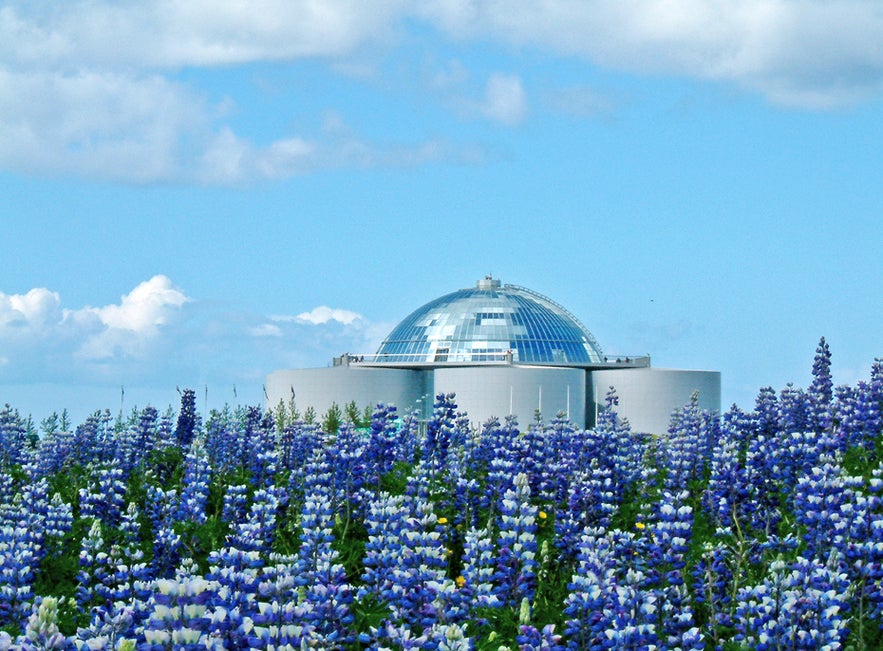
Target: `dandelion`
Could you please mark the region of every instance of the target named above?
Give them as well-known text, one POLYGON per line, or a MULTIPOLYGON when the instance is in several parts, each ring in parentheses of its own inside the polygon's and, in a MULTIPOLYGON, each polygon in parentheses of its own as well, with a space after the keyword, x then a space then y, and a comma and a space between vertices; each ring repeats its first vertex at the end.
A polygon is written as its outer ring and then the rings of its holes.
POLYGON ((644 530, 646 526, 643 522, 638 522, 635 524, 635 528, 639 530, 644 530))

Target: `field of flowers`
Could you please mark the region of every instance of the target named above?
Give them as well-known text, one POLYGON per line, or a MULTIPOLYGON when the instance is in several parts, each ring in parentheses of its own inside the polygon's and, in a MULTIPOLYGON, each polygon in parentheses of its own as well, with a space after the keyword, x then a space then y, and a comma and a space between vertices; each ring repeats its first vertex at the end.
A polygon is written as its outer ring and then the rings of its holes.
POLYGON ((38 437, 11 406, 0 410, 0 639, 1 649, 494 649, 875 649, 883 647, 883 360, 875 361, 869 381, 833 388, 827 343, 817 349, 810 388, 761 389, 753 412, 702 413, 694 400, 673 415, 669 433, 660 437, 635 433, 617 416, 614 390, 594 430, 579 430, 561 417, 524 426, 491 420, 476 432, 448 394, 438 396, 431 421, 422 424, 388 406, 378 406, 369 422, 344 422, 336 432, 302 421, 293 403, 270 410, 239 408, 199 415, 192 390, 184 391, 178 414, 147 407, 123 419, 99 412, 74 429, 51 417, 38 437))

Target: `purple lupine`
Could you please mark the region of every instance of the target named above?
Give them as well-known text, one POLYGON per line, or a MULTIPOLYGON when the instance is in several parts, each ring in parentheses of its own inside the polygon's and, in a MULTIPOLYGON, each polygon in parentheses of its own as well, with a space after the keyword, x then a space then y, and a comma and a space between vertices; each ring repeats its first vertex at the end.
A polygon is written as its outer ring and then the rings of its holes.
POLYGON ((647 548, 647 559, 650 570, 649 574, 662 585, 678 586, 683 584, 684 578, 682 574, 692 532, 693 517, 692 508, 686 504, 689 494, 687 490, 675 493, 663 489, 655 509, 652 522, 648 523, 647 530, 650 535, 647 548))
POLYGON ((218 587, 216 583, 200 577, 178 579, 156 579, 155 590, 142 634, 144 642, 138 645, 139 651, 203 651, 207 649, 215 649, 219 651, 225 648, 221 641, 211 635, 213 616, 211 604, 215 599, 218 587))
POLYGON ((98 556, 102 551, 104 543, 100 521, 93 518, 91 526, 86 536, 82 539, 79 557, 79 569, 77 576, 76 600, 79 609, 84 612, 97 603, 97 597, 95 593, 95 571, 98 561, 98 556))
POLYGON ((831 427, 831 412, 833 393, 833 384, 831 376, 831 356, 830 349, 823 336, 817 347, 812 369, 813 380, 806 394, 807 406, 807 424, 809 429, 819 434, 829 431, 831 427))
POLYGON ((201 440, 196 438, 185 456, 184 463, 185 467, 181 492, 181 497, 176 519, 179 522, 191 522, 199 525, 206 521, 206 506, 208 498, 211 470, 207 453, 201 440))
POLYGON ((81 517, 96 517, 109 527, 114 527, 119 524, 125 505, 125 498, 126 486, 122 469, 114 463, 99 470, 91 485, 88 489, 80 489, 79 493, 81 517))
POLYGON ((37 560, 40 550, 33 534, 24 523, 0 526, 0 626, 23 623, 30 614, 33 597, 33 582, 37 565, 37 560))
POLYGON ((332 472, 329 463, 318 455, 309 467, 307 491, 301 515, 301 545, 298 564, 299 574, 298 580, 305 587, 305 600, 310 604, 309 623, 315 628, 311 637, 323 646, 344 646, 353 640, 351 607, 353 600, 353 591, 347 580, 337 552, 332 546, 334 538, 332 531, 335 516, 331 497, 334 489, 331 483, 332 472))
POLYGON ((27 446, 26 429, 25 422, 16 410, 7 403, 0 410, 0 468, 7 469, 22 463, 27 446))
POLYGON ((614 508, 611 471, 608 467, 601 470, 598 460, 593 459, 588 469, 575 471, 571 479, 567 497, 566 507, 559 512, 555 520, 555 529, 556 533, 555 544, 568 560, 576 557, 579 539, 586 527, 607 526, 614 508))
POLYGON ((451 439, 456 429, 456 413, 455 394, 437 394, 433 410, 433 414, 428 423, 421 453, 421 458, 437 468, 441 468, 446 464, 448 451, 451 443, 451 439))
POLYGON ((370 475, 367 479, 373 485, 379 488, 381 478, 392 470, 394 462, 398 459, 399 435, 399 429, 396 423, 397 414, 396 407, 384 404, 378 404, 373 413, 366 453, 366 460, 371 469, 370 475))
POLYGON ((736 433, 729 422, 725 422, 721 436, 714 447, 712 454, 709 481, 703 497, 703 509, 715 527, 726 529, 736 526, 744 527, 750 524, 752 507, 749 498, 749 485, 746 470, 740 460, 736 433))
POLYGON ((722 630, 732 625, 730 586, 733 575, 728 563, 732 553, 724 546, 706 543, 702 550, 700 558, 692 570, 694 601, 704 614, 706 635, 717 647, 721 640, 722 630))
POLYGON ((244 521, 248 508, 248 486, 244 484, 228 486, 223 499, 223 506, 221 516, 221 520, 232 527, 244 521))
POLYGON ((536 578, 537 562, 535 557, 537 548, 536 535, 538 509, 530 503, 530 490, 527 475, 521 472, 514 478, 515 491, 507 491, 500 503, 500 512, 498 518, 497 560, 494 578, 494 592, 504 606, 516 607, 520 603, 522 598, 532 599, 536 588, 536 578))
POLYGON ((841 648, 847 634, 848 586, 845 576, 813 560, 798 557, 790 566, 780 559, 770 563, 768 577, 761 584, 740 590, 735 615, 738 634, 736 640, 760 651, 783 648, 820 649, 841 648))
POLYGON ((242 630, 247 631, 247 640, 249 648, 259 651, 272 649, 291 648, 298 649, 316 638, 315 627, 310 623, 312 619, 312 605, 300 595, 296 578, 297 557, 282 557, 271 553, 268 563, 262 568, 255 591, 256 597, 250 615, 244 619, 242 630))

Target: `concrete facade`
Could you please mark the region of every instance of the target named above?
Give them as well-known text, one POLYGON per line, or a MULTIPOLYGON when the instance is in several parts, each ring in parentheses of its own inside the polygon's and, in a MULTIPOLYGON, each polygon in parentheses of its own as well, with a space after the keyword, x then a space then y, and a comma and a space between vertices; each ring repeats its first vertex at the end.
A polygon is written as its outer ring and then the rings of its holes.
POLYGON ((491 417, 498 417, 501 422, 510 414, 516 416, 520 427, 525 428, 535 419, 535 410, 539 410, 547 422, 559 412, 567 413, 572 421, 581 424, 585 423, 585 409, 586 373, 581 369, 528 366, 513 366, 440 368, 432 371, 435 393, 455 393, 459 410, 467 413, 473 423, 483 423, 491 417))
POLYGON ((594 424, 596 415, 606 404, 606 395, 610 388, 614 388, 619 399, 618 414, 628 418, 633 431, 663 433, 667 431, 672 412, 688 403, 694 392, 698 392, 699 407, 711 411, 720 411, 721 376, 719 372, 652 368, 595 370, 589 373, 588 406, 588 425, 594 424))
POLYGON ((267 375, 266 390, 268 406, 275 407, 281 398, 286 404, 294 390, 296 404, 301 412, 311 405, 320 418, 335 401, 341 408, 353 400, 361 411, 366 406, 374 407, 379 403, 394 404, 401 410, 411 410, 419 407, 418 399, 427 391, 424 387, 425 375, 421 370, 399 369, 382 369, 354 366, 340 366, 323 368, 280 370, 267 375))

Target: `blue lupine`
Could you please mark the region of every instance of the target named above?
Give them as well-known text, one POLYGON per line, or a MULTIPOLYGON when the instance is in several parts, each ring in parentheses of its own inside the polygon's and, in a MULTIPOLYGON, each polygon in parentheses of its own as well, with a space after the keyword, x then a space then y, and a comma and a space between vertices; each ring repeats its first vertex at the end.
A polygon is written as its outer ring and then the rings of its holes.
POLYGON ((760 651, 783 648, 828 649, 841 648, 847 634, 848 586, 845 576, 815 561, 800 557, 789 566, 782 560, 772 561, 768 576, 762 584, 740 590, 735 620, 739 632, 736 639, 760 651))
POLYGON ((206 505, 208 497, 211 472, 208 456, 202 441, 197 438, 191 446, 185 457, 185 469, 181 497, 176 520, 201 524, 206 521, 206 505))
POLYGON ((396 407, 384 404, 378 404, 373 413, 366 453, 366 460, 372 469, 371 474, 367 479, 372 485, 379 487, 381 478, 391 470, 395 461, 399 459, 399 429, 396 423, 397 414, 396 407))
POLYGON ((727 547, 706 543, 702 551, 699 561, 692 569, 694 601, 705 614, 707 636, 717 644, 720 640, 721 630, 732 625, 730 587, 733 575, 728 563, 731 555, 727 547))
POLYGON ((0 626, 23 622, 30 615, 30 608, 33 597, 33 584, 39 550, 31 531, 27 527, 19 525, 3 525, 0 529, 0 626))
POLYGON ((339 562, 338 552, 332 548, 334 515, 332 503, 331 468, 318 454, 310 466, 309 481, 301 519, 302 532, 298 566, 299 570, 298 580, 305 588, 305 599, 311 606, 309 621, 314 627, 313 635, 323 646, 330 645, 344 646, 353 639, 351 606, 353 601, 353 591, 346 579, 343 567, 339 562))
POLYGON ((504 605, 515 606, 519 604, 522 598, 532 599, 535 591, 537 562, 535 557, 537 548, 536 535, 538 509, 530 503, 530 491, 527 475, 522 473, 515 477, 515 491, 508 491, 501 501, 500 508, 496 571, 494 575, 494 592, 504 605))
POLYGON ((98 555, 102 553, 104 543, 102 533, 101 524, 98 519, 93 519, 87 535, 82 539, 79 557, 79 570, 77 574, 77 581, 76 598, 78 607, 82 610, 87 610, 98 601, 95 592, 95 571, 98 561, 98 555))
POLYGON ((669 585, 681 585, 683 581, 682 571, 685 565, 685 556, 688 550, 691 536, 693 517, 692 508, 686 504, 689 493, 685 491, 674 493, 664 489, 655 511, 653 522, 648 527, 651 538, 648 548, 648 559, 650 567, 658 579, 669 585))
POLYGON ((612 472, 609 467, 601 468, 597 460, 593 459, 587 470, 576 470, 571 478, 567 499, 566 508, 561 511, 555 521, 556 544, 566 558, 571 559, 575 557, 580 535, 587 527, 608 526, 611 516, 615 509, 615 494, 613 486, 612 472))
POLYGON ((831 376, 831 356, 830 349, 823 336, 817 348, 812 369, 813 380, 807 392, 807 406, 808 428, 820 434, 829 430, 831 426, 831 413, 833 393, 833 384, 831 376))
POLYGON ((243 521, 247 513, 248 505, 248 488, 245 484, 228 486, 224 496, 221 517, 223 521, 230 525, 235 525, 243 521))
POLYGON ((80 651, 85 649, 115 651, 127 646, 134 651, 135 647, 135 617, 134 608, 130 606, 123 606, 110 610, 98 608, 93 609, 90 622, 87 627, 79 628, 74 642, 80 651))
POLYGON ((42 598, 39 605, 29 617, 20 646, 21 651, 49 651, 69 649, 71 645, 68 639, 58 629, 58 599, 50 596, 42 598))
POLYGON ((199 577, 193 577, 180 580, 166 579, 158 579, 155 583, 156 590, 153 596, 150 612, 142 633, 144 642, 138 645, 139 651, 202 651, 206 649, 225 649, 221 641, 211 635, 213 624, 213 615, 211 603, 215 597, 217 587, 215 583, 199 577))
POLYGON ((516 639, 519 646, 519 651, 560 651, 567 648, 561 644, 562 636, 555 634, 555 626, 551 624, 544 626, 541 631, 531 625, 523 625, 519 625, 519 634, 516 639))
POLYGON ((108 526, 113 527, 119 524, 125 505, 125 498, 126 486, 122 469, 114 465, 99 469, 96 479, 89 489, 80 489, 79 493, 80 501, 80 513, 82 517, 97 517, 108 526))
POLYGON ((7 403, 0 410, 0 469, 6 469, 22 463, 27 446, 25 422, 16 410, 7 403))

